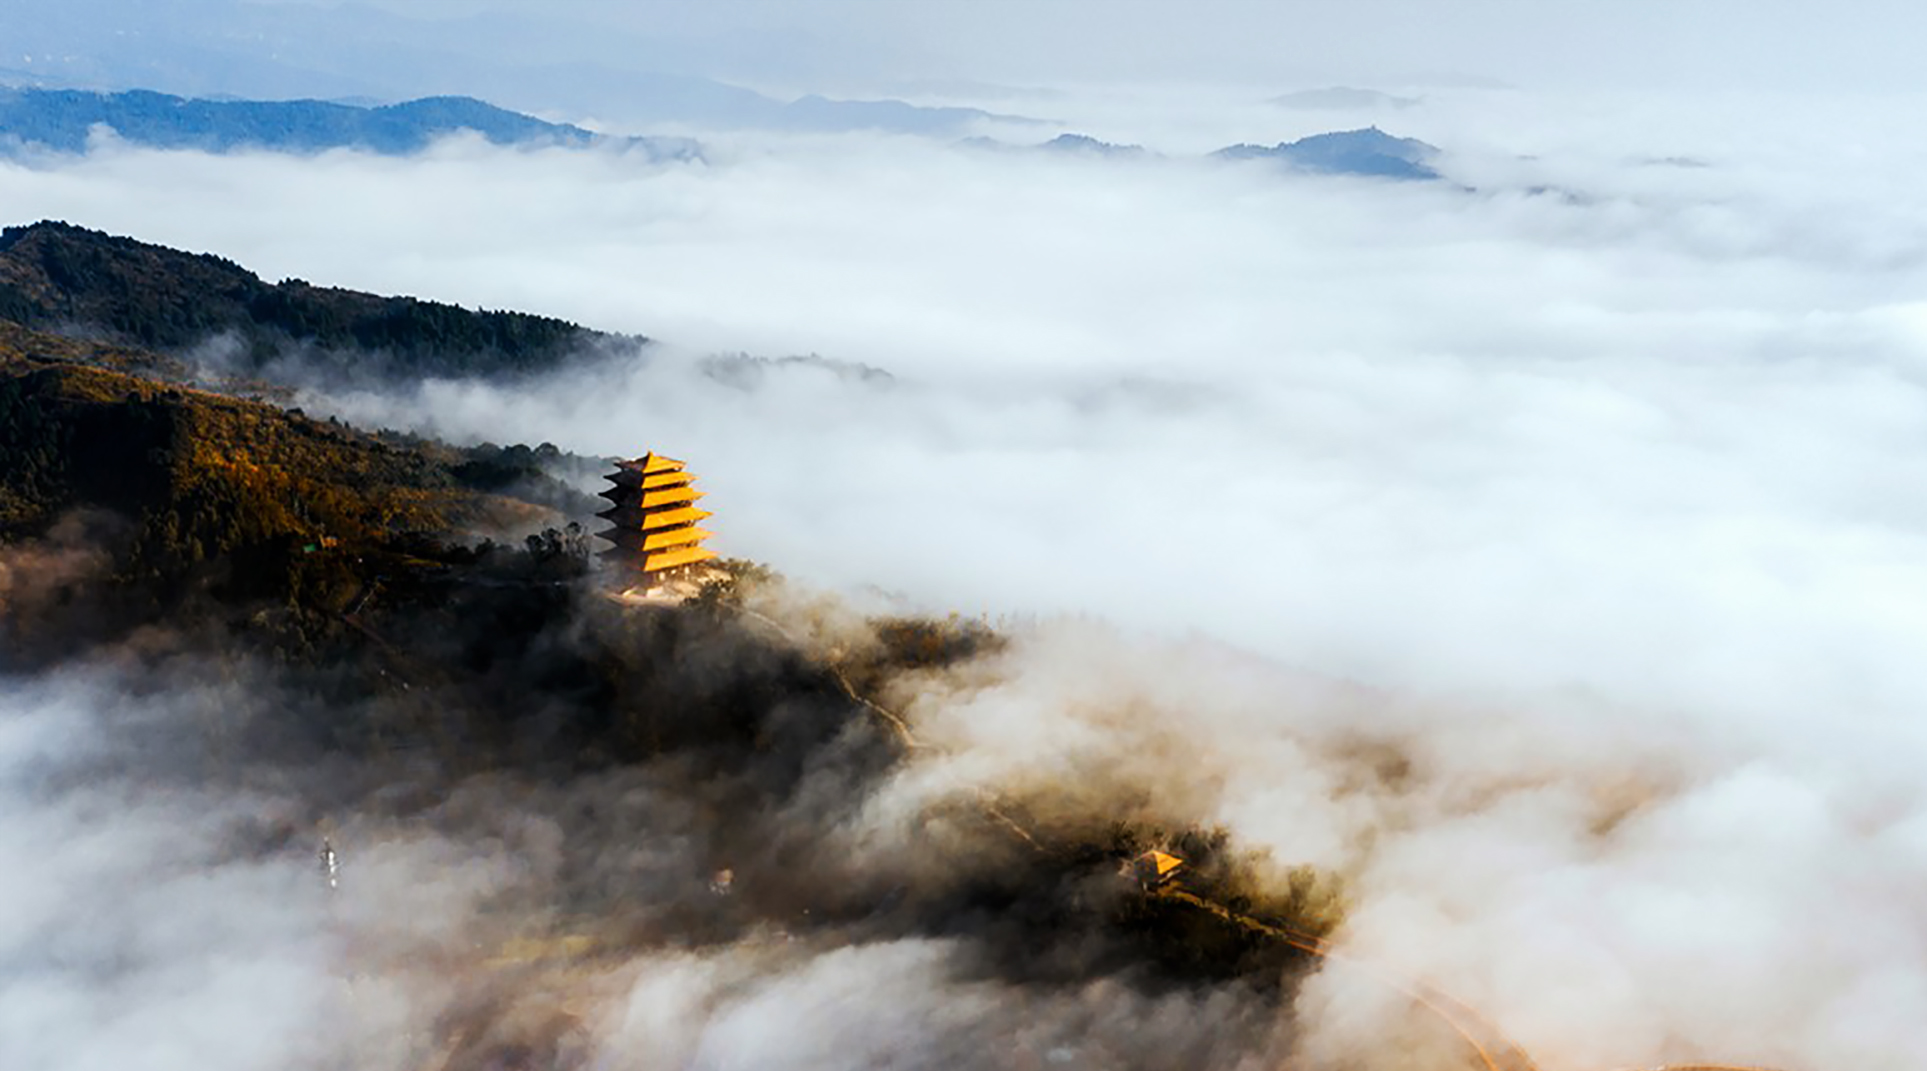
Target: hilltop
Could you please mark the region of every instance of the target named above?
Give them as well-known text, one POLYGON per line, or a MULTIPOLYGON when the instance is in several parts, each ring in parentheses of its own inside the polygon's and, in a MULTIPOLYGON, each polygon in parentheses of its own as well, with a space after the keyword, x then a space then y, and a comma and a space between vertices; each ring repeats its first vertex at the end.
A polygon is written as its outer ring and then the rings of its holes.
POLYGON ((1394 137, 1374 126, 1364 129, 1321 134, 1271 146, 1240 144, 1216 151, 1213 156, 1234 160, 1272 160, 1312 173, 1355 175, 1413 181, 1436 180, 1442 176, 1428 164, 1440 150, 1418 139, 1394 137))
POLYGON ((84 152, 98 127, 110 128, 121 140, 143 146, 221 152, 249 149, 310 153, 347 147, 396 156, 419 152, 440 137, 468 130, 500 146, 585 148, 597 146, 635 152, 651 160, 698 160, 701 154, 696 142, 679 138, 611 138, 571 125, 548 122, 467 97, 441 96, 375 106, 316 100, 267 101, 194 99, 143 90, 109 93, 72 89, 0 88, 0 145, 35 146, 65 152, 84 152))
MULTIPOLYGON (((1097 980, 1151 993, 1228 984, 1238 993, 1275 994, 1304 977, 1311 957, 1242 920, 1256 912, 1322 934, 1338 921, 1334 887, 1302 868, 1285 888, 1266 889, 1223 834, 1128 812, 1070 811, 1047 800, 988 799, 925 819, 945 843, 925 861, 839 855, 841 833, 919 746, 868 694, 999 650, 1004 638, 970 623, 875 619, 859 644, 820 651, 741 605, 768 570, 727 562, 730 578, 687 605, 636 609, 604 597, 590 570, 582 501, 555 510, 508 486, 516 454, 377 435, 255 401, 158 382, 137 369, 166 367, 165 357, 0 325, 0 581, 0 674, 60 666, 111 652, 135 666, 155 665, 140 687, 157 688, 183 663, 247 681, 259 698, 223 715, 246 728, 220 740, 222 766, 336 770, 338 783, 300 806, 433 824, 438 802, 478 777, 491 786, 520 785, 517 810, 572 828, 561 873, 538 901, 492 913, 488 941, 526 934, 551 970, 604 955, 748 939, 776 927, 824 941, 939 939, 973 947, 973 970, 1024 985, 1081 987, 1097 980), (609 779, 655 777, 663 805, 685 809, 676 835, 700 840, 706 868, 728 867, 740 894, 648 892, 652 857, 582 848, 618 833, 567 800, 609 779), (1146 895, 1118 873, 1120 864, 1153 844, 1182 853, 1190 899, 1146 895), (528 538, 496 545, 481 534, 520 528, 528 538)), ((500 987, 510 1004, 541 993, 529 966, 479 948, 462 987, 500 987)), ((250 834, 270 856, 302 833, 271 829, 250 834)), ((525 473, 542 480, 541 449, 525 473)))
MULTIPOLYGON (((1274 145, 1237 144, 1208 154, 1212 159, 1273 161, 1307 173, 1427 181, 1442 177, 1428 163, 1440 154, 1438 148, 1417 139, 1395 137, 1373 127, 1364 129, 1320 134, 1274 145)), ((956 143, 959 148, 983 151, 1050 155, 1117 161, 1139 161, 1163 158, 1139 145, 1110 143, 1084 134, 1066 133, 1039 144, 1014 144, 983 136, 964 139, 956 143)))
POLYGON ((956 143, 961 148, 998 152, 1029 153, 1048 153, 1062 156, 1113 159, 1139 159, 1150 158, 1154 155, 1140 145, 1126 145, 1107 142, 1090 136, 1076 133, 1063 133, 1045 142, 1034 144, 1015 144, 984 136, 979 136, 963 139, 956 143))
POLYGON ((388 297, 290 279, 271 284, 225 257, 184 252, 56 221, 0 230, 0 318, 36 330, 83 335, 178 355, 215 339, 234 372, 263 375, 280 359, 298 352, 304 370, 364 378, 483 376, 550 371, 570 361, 637 352, 647 340, 594 331, 564 320, 519 312, 476 310, 408 297, 388 297))
MULTIPOLYGON (((371 572, 477 563, 480 535, 567 530, 569 512, 585 513, 591 501, 544 474, 538 461, 560 453, 506 455, 496 446, 459 449, 396 435, 375 435, 261 402, 171 383, 173 363, 161 355, 53 336, 0 323, 0 491, 0 541, 41 540, 72 515, 111 520, 93 545, 103 555, 99 589, 87 594, 102 616, 89 623, 106 631, 165 620, 189 606, 247 606, 259 601, 320 611, 337 610, 371 572)), ((55 632, 13 636, 12 656, 54 639, 58 651, 77 637, 55 632)))
POLYGON ((965 106, 921 106, 894 99, 860 100, 836 100, 817 95, 807 95, 781 105, 768 105, 754 110, 742 120, 745 124, 785 130, 825 132, 862 130, 913 134, 944 135, 987 121, 1029 125, 1039 121, 965 106))

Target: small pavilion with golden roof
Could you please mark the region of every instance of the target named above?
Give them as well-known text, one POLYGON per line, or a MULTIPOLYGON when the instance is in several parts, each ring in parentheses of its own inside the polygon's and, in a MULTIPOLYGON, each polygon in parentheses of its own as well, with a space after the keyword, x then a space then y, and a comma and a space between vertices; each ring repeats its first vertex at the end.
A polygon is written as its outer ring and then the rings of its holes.
POLYGON ((1133 859, 1127 866, 1145 890, 1154 889, 1172 882, 1186 863, 1183 859, 1156 849, 1145 852, 1133 859))
POLYGON ((616 545, 599 556, 634 576, 630 587, 654 588, 702 569, 704 563, 717 558, 717 554, 699 544, 712 534, 695 523, 712 515, 694 505, 704 494, 694 488, 694 480, 682 461, 650 452, 639 458, 617 462, 617 470, 605 477, 613 486, 599 493, 613 504, 597 515, 615 526, 597 535, 616 545))

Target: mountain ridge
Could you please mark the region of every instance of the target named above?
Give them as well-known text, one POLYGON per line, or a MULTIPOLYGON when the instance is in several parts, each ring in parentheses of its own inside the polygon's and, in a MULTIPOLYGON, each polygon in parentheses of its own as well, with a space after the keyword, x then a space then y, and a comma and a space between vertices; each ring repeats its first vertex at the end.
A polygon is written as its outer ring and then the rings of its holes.
MULTIPOLYGON (((888 101, 799 97, 787 100, 723 79, 750 74, 703 62, 700 41, 615 32, 599 25, 568 48, 545 47, 537 31, 542 20, 503 11, 456 20, 435 20, 364 5, 261 4, 235 0, 198 0, 196 4, 113 8, 103 0, 12 0, 0 8, 0 38, 9 42, 14 80, 38 85, 109 91, 143 88, 188 96, 236 95, 260 100, 361 97, 398 101, 486 85, 492 102, 525 111, 590 116, 631 129, 670 123, 702 130, 852 131, 870 129, 926 135, 954 135, 984 116, 1021 123, 1023 117, 888 101), (328 47, 346 35, 355 42, 351 49, 328 47)), ((798 57, 810 43, 790 32, 767 40, 764 60, 798 57)), ((834 82, 837 71, 793 71, 781 81, 800 88, 834 82)))
POLYGON ((1318 134, 1271 146, 1239 144, 1216 151, 1212 157, 1233 160, 1271 160, 1314 173, 1355 175, 1409 181, 1432 181, 1443 177, 1427 163, 1439 154, 1438 148, 1420 140, 1389 135, 1374 125, 1366 128, 1318 134))
POLYGON ((111 128, 123 142, 156 148, 228 152, 252 148, 307 153, 350 147, 392 156, 421 152, 438 138, 469 130, 498 146, 586 148, 599 147, 637 153, 656 161, 700 161, 701 147, 690 138, 610 137, 568 124, 553 123, 464 96, 434 96, 377 106, 308 99, 273 101, 194 98, 143 90, 106 93, 85 90, 28 87, 0 89, 0 141, 64 152, 85 152, 99 127, 111 128))
MULTIPOLYGON (((1418 181, 1439 180, 1442 176, 1428 164, 1441 150, 1418 139, 1394 137, 1374 126, 1356 130, 1327 132, 1269 146, 1245 143, 1229 146, 1207 154, 1207 159, 1234 160, 1269 160, 1287 165, 1296 170, 1325 175, 1348 175, 1418 181)), ((1073 158, 1121 160, 1169 159, 1140 145, 1107 142, 1084 134, 1067 132, 1043 143, 1015 144, 981 136, 959 140, 956 147, 981 151, 1055 155, 1073 158)))
POLYGON ((291 279, 272 284, 225 257, 176 250, 59 221, 0 229, 0 317, 28 328, 62 334, 86 334, 179 356, 218 337, 232 341, 224 348, 242 373, 260 374, 289 353, 299 351, 310 370, 377 379, 431 375, 450 377, 523 374, 553 370, 576 361, 639 353, 649 340, 597 331, 558 318, 518 312, 478 310, 410 297, 389 297, 291 279))

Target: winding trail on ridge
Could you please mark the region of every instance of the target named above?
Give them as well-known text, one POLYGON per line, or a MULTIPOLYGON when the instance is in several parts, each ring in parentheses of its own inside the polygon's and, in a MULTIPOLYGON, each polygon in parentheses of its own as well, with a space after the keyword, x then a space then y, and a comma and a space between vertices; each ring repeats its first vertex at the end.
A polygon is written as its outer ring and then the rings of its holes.
POLYGON ((1185 903, 1247 929, 1265 935, 1320 958, 1353 967, 1405 995, 1449 1026, 1475 1053, 1486 1071, 1539 1071, 1528 1053, 1493 1023, 1462 1002, 1426 984, 1402 978, 1335 949, 1329 942, 1285 926, 1267 922, 1235 911, 1219 903, 1178 888, 1166 886, 1150 893, 1153 897, 1185 903))
MULTIPOLYGON (((1328 941, 1284 925, 1256 918, 1172 884, 1151 891, 1150 896, 1185 904, 1329 962, 1355 968, 1405 996, 1443 1022, 1472 1050, 1484 1071, 1542 1071, 1530 1054, 1491 1019, 1460 999, 1421 980, 1405 977, 1337 949, 1328 941)), ((936 750, 917 740, 906 719, 860 693, 839 666, 825 658, 822 663, 849 698, 869 711, 895 735, 907 752, 936 750)), ((982 788, 972 790, 987 816, 1038 852, 1046 851, 1040 842, 999 806, 995 794, 982 788)), ((1771 1068, 1749 1065, 1706 1063, 1649 1065, 1624 1071, 1777 1071, 1771 1068)), ((773 618, 739 605, 736 611, 767 626, 803 652, 811 648, 773 618)))

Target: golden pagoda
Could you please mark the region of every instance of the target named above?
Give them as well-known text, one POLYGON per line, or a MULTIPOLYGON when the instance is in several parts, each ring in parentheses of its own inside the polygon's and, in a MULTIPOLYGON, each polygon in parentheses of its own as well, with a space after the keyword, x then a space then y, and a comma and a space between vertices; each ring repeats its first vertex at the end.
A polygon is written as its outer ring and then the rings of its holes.
POLYGON ((605 477, 613 486, 599 493, 613 505, 597 515, 615 525, 598 536, 616 545, 599 555, 622 569, 633 571, 633 585, 648 589, 689 574, 718 555, 699 544, 712 533, 696 526, 696 522, 711 515, 694 504, 704 493, 697 490, 682 461, 651 453, 639 458, 617 462, 617 471, 605 477))

